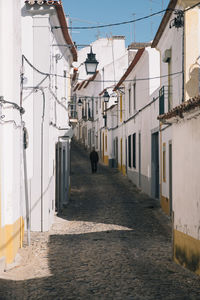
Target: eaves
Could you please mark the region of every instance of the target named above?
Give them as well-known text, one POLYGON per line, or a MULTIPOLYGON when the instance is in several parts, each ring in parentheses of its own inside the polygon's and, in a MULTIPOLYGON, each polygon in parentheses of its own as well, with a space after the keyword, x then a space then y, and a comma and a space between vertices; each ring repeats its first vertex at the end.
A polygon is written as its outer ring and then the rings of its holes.
POLYGON ((151 47, 154 48, 157 46, 160 39, 161 38, 164 31, 167 25, 174 10, 177 4, 178 0, 171 0, 169 4, 163 17, 159 27, 153 41, 151 47))
POLYGON ((60 25, 61 30, 64 38, 67 44, 68 45, 70 46, 70 50, 72 54, 73 60, 73 61, 77 61, 77 51, 71 38, 69 33, 66 19, 64 11, 62 4, 62 1, 55 1, 57 0, 52 1, 42 0, 26 0, 25 3, 27 5, 34 6, 32 5, 48 6, 46 7, 51 6, 55 7, 60 25))

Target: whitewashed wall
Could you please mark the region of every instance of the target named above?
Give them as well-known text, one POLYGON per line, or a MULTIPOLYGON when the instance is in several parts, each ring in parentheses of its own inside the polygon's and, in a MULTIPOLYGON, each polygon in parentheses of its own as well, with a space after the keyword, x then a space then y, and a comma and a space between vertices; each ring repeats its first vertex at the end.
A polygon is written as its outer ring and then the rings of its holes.
MULTIPOLYGON (((19 111, 8 105, 3 105, 2 114, 5 115, 0 125, 0 134, 1 138, 0 149, 0 161, 1 195, 1 200, 2 224, 0 224, 2 227, 8 224, 12 224, 20 218, 21 214, 21 202, 23 199, 21 188, 21 153, 22 149, 21 138, 21 123, 19 111), (13 123, 3 123, 9 120, 15 121, 18 127, 17 129, 13 123)), ((21 32, 20 9, 20 1, 12 1, 10 0, 3 3, 1 0, 0 7, 0 67, 0 96, 3 96, 5 100, 20 104, 20 79, 21 57, 21 32)))
MULTIPOLYGON (((134 183, 139 186, 139 138, 139 132, 141 135, 141 186, 142 190, 151 195, 151 134, 153 130, 159 130, 159 123, 157 119, 158 113, 158 99, 152 104, 143 110, 144 106, 151 102, 156 95, 159 85, 159 79, 155 79, 151 81, 147 80, 139 80, 141 79, 153 77, 159 77, 160 64, 159 53, 155 50, 147 47, 139 61, 124 82, 125 90, 125 94, 123 97, 124 104, 123 109, 125 110, 123 117, 126 122, 125 124, 117 129, 118 133, 118 162, 120 165, 120 139, 123 138, 123 163, 127 168, 127 173, 134 183), (136 136, 136 169, 132 165, 130 169, 128 162, 128 144, 127 147, 127 159, 126 156, 126 141, 128 141, 128 136, 131 135, 131 150, 132 148, 132 136, 135 132, 136 136), (133 108, 133 85, 135 79, 136 81, 136 109, 133 108), (131 108, 129 113, 129 111, 129 89, 131 89, 131 108), (134 117, 133 117, 135 113, 137 115, 134 117)), ((131 164, 132 162, 132 150, 131 152, 131 164)))
MULTIPOLYGON (((161 66, 160 72, 161 72, 160 88, 165 85, 165 113, 168 112, 168 64, 163 61, 164 54, 167 49, 171 49, 171 74, 182 72, 183 67, 182 64, 182 49, 183 29, 181 28, 178 29, 174 27, 170 28, 169 26, 170 22, 176 15, 172 14, 170 19, 164 30, 164 31, 158 43, 157 48, 160 52, 161 66)), ((166 180, 161 182, 161 195, 166 199, 169 199, 169 179, 170 181, 169 174, 169 142, 173 144, 172 137, 172 129, 173 128, 169 127, 162 131, 162 135, 160 140, 162 144, 160 147, 165 143, 166 147, 166 180)), ((177 74, 175 75, 171 75, 171 90, 172 108, 182 103, 183 96, 182 83, 182 74, 177 74)), ((179 9, 182 8, 178 6, 175 8, 179 9)), ((163 178, 163 174, 161 174, 160 177, 163 178)), ((162 165, 160 169, 162 173, 162 165)), ((163 129, 167 126, 162 126, 163 129)), ((163 164, 162 160, 160 164, 163 164)), ((166 200, 164 201, 170 201, 166 200)))
POLYGON ((42 230, 47 231, 50 227, 52 223, 55 209, 55 145, 59 137, 70 131, 69 127, 68 110, 68 102, 70 99, 70 91, 68 88, 69 74, 72 61, 72 56, 69 48, 57 45, 65 45, 66 43, 60 30, 52 31, 50 26, 58 26, 59 24, 55 8, 52 6, 24 6, 24 1, 22 1, 22 10, 23 38, 22 42, 24 55, 37 69, 45 73, 56 74, 54 75, 46 76, 37 72, 24 61, 24 74, 25 78, 23 103, 27 111, 25 119, 29 134, 30 140, 29 148, 27 150, 28 169, 29 191, 29 197, 31 209, 31 230, 36 231, 42 230), (43 110, 45 113, 43 122, 43 110), (63 77, 65 70, 66 78, 63 77), (27 37, 29 41, 27 44, 27 37))
POLYGON ((200 158, 199 154, 200 144, 200 130, 196 130, 200 127, 200 118, 198 117, 190 120, 185 119, 177 124, 174 124, 173 133, 173 153, 174 157, 173 164, 173 198, 177 201, 174 201, 173 208, 175 212, 174 217, 174 229, 178 230, 199 240, 200 236, 199 218, 200 212, 200 192, 198 180, 196 180, 200 175, 200 158), (184 150, 183 147, 183 140, 184 144, 184 150))

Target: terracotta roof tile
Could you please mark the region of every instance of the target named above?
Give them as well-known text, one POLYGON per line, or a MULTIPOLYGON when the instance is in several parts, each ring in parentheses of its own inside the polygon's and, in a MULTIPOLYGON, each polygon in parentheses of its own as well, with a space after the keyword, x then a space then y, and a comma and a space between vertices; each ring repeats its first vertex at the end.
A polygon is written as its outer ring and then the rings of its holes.
POLYGON ((75 92, 78 88, 80 84, 81 83, 77 83, 74 89, 75 92))
POLYGON ((99 72, 100 71, 96 71, 96 73, 88 79, 85 85, 84 84, 84 88, 86 88, 92 80, 93 82, 94 80, 99 72))
POLYGON ((104 88, 99 94, 99 96, 102 96, 107 89, 108 88, 104 88))
POLYGON ((86 80, 85 80, 80 83, 79 84, 78 90, 80 90, 83 86, 85 84, 86 80))
POLYGON ((190 111, 198 107, 200 107, 200 95, 197 97, 195 97, 188 100, 184 102, 178 106, 177 106, 168 112, 164 114, 158 116, 157 119, 161 121, 164 121, 171 118, 178 116, 182 118, 183 118, 183 113, 185 113, 190 111))
POLYGON ((31 5, 36 4, 43 5, 41 4, 55 5, 53 4, 58 3, 62 5, 62 1, 60 0, 48 0, 50 1, 46 0, 27 0, 24 2, 31 5))

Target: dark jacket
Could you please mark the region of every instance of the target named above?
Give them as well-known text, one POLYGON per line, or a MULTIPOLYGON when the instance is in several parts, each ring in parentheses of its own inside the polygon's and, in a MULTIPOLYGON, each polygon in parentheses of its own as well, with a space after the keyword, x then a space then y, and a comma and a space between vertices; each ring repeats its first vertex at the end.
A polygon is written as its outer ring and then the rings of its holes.
POLYGON ((94 149, 90 154, 90 158, 91 162, 98 162, 99 159, 98 154, 94 149))

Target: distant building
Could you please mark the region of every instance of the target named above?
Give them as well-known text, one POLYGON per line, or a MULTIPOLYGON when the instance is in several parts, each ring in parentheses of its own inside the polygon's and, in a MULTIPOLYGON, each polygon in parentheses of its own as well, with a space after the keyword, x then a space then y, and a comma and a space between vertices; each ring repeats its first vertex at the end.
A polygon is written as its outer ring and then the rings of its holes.
POLYGON ((108 165, 107 142, 106 143, 107 134, 107 130, 105 127, 106 118, 105 111, 108 107, 112 106, 116 100, 116 95, 112 90, 115 84, 119 79, 128 65, 128 53, 125 47, 125 40, 123 36, 114 36, 110 38, 102 38, 92 43, 92 51, 96 54, 96 58, 99 63, 97 73, 92 76, 87 76, 83 62, 85 61, 87 54, 91 49, 88 47, 82 49, 78 52, 79 58, 78 65, 80 66, 78 69, 78 81, 74 84, 73 95, 76 100, 78 116, 78 122, 74 130, 75 136, 78 140, 84 144, 87 148, 91 149, 92 146, 95 146, 100 155, 100 157, 105 164, 108 165), (101 92, 106 90, 109 92, 110 96, 109 104, 105 104, 103 98, 103 92, 101 92), (82 103, 80 106, 77 104, 82 103))
POLYGON ((159 86, 160 62, 158 52, 150 47, 144 48, 139 48, 128 68, 114 88, 118 95, 117 111, 118 121, 118 126, 112 129, 115 138, 112 144, 113 145, 118 167, 123 174, 127 174, 132 181, 146 193, 156 198, 159 198, 159 123, 157 120, 158 106, 159 100, 155 96, 159 86))

